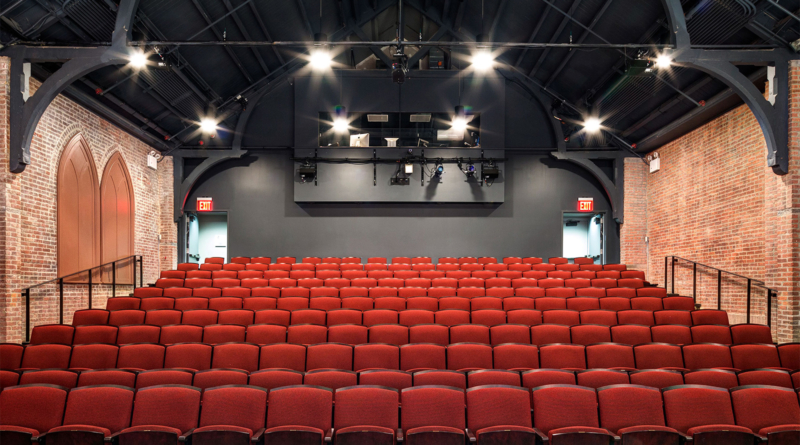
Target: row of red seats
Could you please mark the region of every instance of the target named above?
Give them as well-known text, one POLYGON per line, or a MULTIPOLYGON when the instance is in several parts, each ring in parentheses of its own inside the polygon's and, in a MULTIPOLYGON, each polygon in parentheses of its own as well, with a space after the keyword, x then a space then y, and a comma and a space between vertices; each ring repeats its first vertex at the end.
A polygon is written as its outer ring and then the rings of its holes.
MULTIPOLYGON (((497 258, 489 257, 439 257, 438 264, 498 264, 497 258)), ((300 262, 306 264, 331 263, 341 264, 362 263, 361 257, 304 257, 300 262)), ((392 257, 391 264, 420 264, 433 263, 432 257, 392 257)), ((271 264, 271 257, 232 257, 230 264, 271 264)), ((544 259, 537 257, 504 257, 501 264, 541 264, 544 259)), ((277 264, 297 264, 297 257, 279 257, 275 259, 277 264)), ((367 264, 387 264, 387 257, 368 257, 367 264)), ((225 259, 221 257, 209 257, 204 260, 204 264, 225 264, 225 259)), ((569 259, 561 257, 553 257, 548 259, 548 264, 569 264, 569 259)), ((575 258, 573 264, 594 264, 594 260, 590 258, 575 258)), ((181 263, 188 265, 197 263, 181 263)), ((623 267, 625 265, 613 265, 623 267)))
MULTIPOLYGON (((269 287, 280 288, 317 288, 324 287, 340 289, 345 288, 358 288, 367 290, 380 287, 393 288, 443 289, 470 288, 569 288, 627 288, 634 289, 645 288, 647 282, 638 278, 617 279, 611 278, 597 278, 593 279, 579 278, 547 278, 541 279, 517 277, 513 278, 436 278, 432 279, 424 278, 403 279, 399 278, 358 278, 354 279, 340 278, 304 278, 300 279, 286 278, 260 278, 254 277, 241 279, 237 278, 161 278, 156 281, 154 288, 231 288, 235 287, 254 288, 269 287)), ((663 296, 665 292, 661 287, 657 292, 663 296)))
MULTIPOLYGON (((581 311, 566 309, 539 310, 535 309, 517 309, 506 311, 502 309, 484 309, 472 311, 456 309, 437 310, 409 309, 398 311, 390 309, 364 309, 352 308, 325 310, 307 308, 309 302, 297 297, 278 299, 278 309, 230 309, 224 310, 202 309, 180 310, 173 309, 135 310, 121 310, 108 312, 107 323, 95 323, 117 326, 144 324, 159 326, 181 324, 202 326, 212 324, 234 324, 246 326, 253 324, 272 324, 283 325, 310 324, 325 325, 348 324, 371 326, 382 324, 396 324, 407 326, 426 324, 439 324, 447 326, 466 324, 493 326, 504 324, 515 324, 534 326, 542 323, 567 325, 594 324, 609 326, 621 324, 636 324, 648 326, 671 325, 694 326, 690 311, 672 310, 651 311, 647 310, 626 310, 622 311, 600 310, 581 311)), ((84 320, 84 311, 77 311, 75 315, 84 320)), ((81 321, 78 325, 87 324, 81 321)))
POLYGON ((372 343, 354 345, 339 343, 298 344, 276 343, 261 345, 250 343, 225 343, 213 345, 201 343, 181 343, 169 345, 138 343, 119 346, 106 344, 68 345, 46 344, 10 347, 3 344, 3 350, 8 354, 2 366, 10 370, 45 369, 93 369, 122 368, 140 370, 167 368, 184 368, 196 370, 215 368, 234 368, 249 371, 278 368, 302 371, 318 369, 366 370, 371 369, 397 369, 407 371, 442 369, 467 371, 481 369, 530 369, 547 368, 577 370, 596 368, 629 370, 652 369, 692 370, 715 368, 742 370, 774 368, 789 371, 800 369, 800 344, 751 344, 731 346, 714 344, 677 345, 662 343, 650 343, 633 346, 619 343, 534 345, 510 343, 495 345, 465 342, 442 345, 431 343, 411 343, 400 346, 372 343))
POLYGON ((450 326, 438 324, 424 324, 408 327, 396 324, 382 324, 370 327, 351 324, 330 325, 298 324, 287 326, 272 324, 235 325, 229 324, 211 324, 205 325, 176 324, 163 326, 151 325, 129 325, 125 326, 91 325, 74 327, 67 325, 44 325, 33 328, 30 344, 58 344, 73 345, 97 343, 122 345, 137 342, 168 344, 187 342, 201 342, 211 344, 231 342, 248 342, 257 344, 282 343, 310 344, 328 342, 336 342, 349 344, 378 343, 402 344, 423 342, 447 345, 453 343, 470 342, 496 345, 506 343, 543 345, 557 343, 590 344, 612 342, 634 345, 655 342, 678 344, 711 343, 730 345, 735 344, 772 343, 769 327, 760 325, 736 325, 731 328, 720 325, 705 325, 690 327, 676 325, 646 326, 633 324, 612 326, 589 324, 577 325, 541 324, 530 327, 517 324, 503 324, 492 326, 473 324, 458 324, 450 326))
POLYGON ((696 443, 795 443, 800 431, 798 395, 793 390, 774 387, 744 386, 729 390, 707 386, 681 385, 662 390, 632 385, 614 385, 598 389, 569 385, 549 385, 531 389, 501 385, 477 386, 466 391, 453 387, 423 386, 398 390, 371 386, 346 387, 335 390, 307 385, 279 387, 269 391, 255 386, 214 387, 205 390, 183 385, 132 389, 121 387, 97 386, 71 389, 43 386, 16 386, 0 392, 0 409, 7 413, 3 434, 7 441, 25 443, 41 437, 71 444, 91 437, 100 442, 113 439, 121 443, 175 443, 187 441, 197 445, 215 444, 286 443, 368 443, 451 444, 550 443, 554 445, 571 444, 653 443, 674 444, 693 439, 696 443))
POLYGON ((492 265, 466 264, 461 266, 449 264, 434 266, 430 264, 409 265, 401 264, 387 266, 382 264, 368 264, 363 266, 359 264, 292 264, 274 264, 270 265, 256 264, 243 265, 239 264, 222 265, 216 264, 204 264, 197 270, 163 270, 160 278, 262 278, 314 278, 316 272, 342 272, 338 275, 321 276, 318 278, 328 278, 339 277, 351 279, 360 278, 399 278, 403 279, 418 278, 466 278, 470 277, 489 278, 498 277, 511 278, 526 277, 540 279, 549 277, 560 278, 636 278, 645 279, 645 272, 633 270, 606 269, 601 265, 583 266, 568 264, 555 266, 545 264, 532 266, 523 264, 513 265, 492 265))
MULTIPOLYGON (((440 310, 457 309, 462 310, 501 309, 507 311, 519 309, 536 309, 540 310, 567 309, 580 311, 597 310, 624 311, 633 309, 650 311, 673 310, 691 311, 694 307, 694 300, 688 297, 670 297, 666 298, 654 297, 560 297, 554 296, 544 297, 511 296, 499 297, 492 296, 478 297, 443 297, 439 298, 423 296, 405 297, 380 297, 352 296, 348 297, 326 296, 307 297, 286 295, 281 297, 219 296, 192 295, 183 297, 114 297, 107 300, 106 311, 115 311, 131 309, 147 310, 168 309, 186 310, 203 309, 219 310, 236 309, 246 309, 259 310, 263 309, 292 308, 299 304, 304 308, 327 310, 346 309, 355 309, 363 311, 374 309, 389 309, 399 311, 409 309, 440 310)), ((86 317, 90 313, 81 313, 79 319, 86 317)), ((104 320, 88 324, 105 324, 104 320)), ((708 324, 694 320, 692 324, 708 324)))
POLYGON ((553 384, 579 385, 597 389, 608 385, 635 384, 662 389, 666 387, 685 384, 706 385, 728 389, 745 385, 766 385, 792 389, 800 387, 800 371, 789 372, 777 369, 759 369, 740 371, 721 369, 701 369, 690 371, 668 370, 639 370, 589 369, 576 371, 546 368, 531 370, 486 369, 473 371, 431 370, 411 372, 392 369, 379 369, 359 371, 320 369, 306 372, 286 369, 267 369, 250 372, 238 369, 215 368, 200 370, 169 368, 141 371, 110 368, 94 370, 54 370, 0 371, 0 389, 16 385, 47 384, 60 386, 68 389, 103 384, 117 385, 138 389, 159 385, 188 385, 204 389, 225 385, 252 385, 270 390, 284 386, 305 384, 325 387, 334 390, 355 385, 377 385, 401 390, 412 386, 439 385, 465 389, 486 385, 505 385, 530 388, 553 384))

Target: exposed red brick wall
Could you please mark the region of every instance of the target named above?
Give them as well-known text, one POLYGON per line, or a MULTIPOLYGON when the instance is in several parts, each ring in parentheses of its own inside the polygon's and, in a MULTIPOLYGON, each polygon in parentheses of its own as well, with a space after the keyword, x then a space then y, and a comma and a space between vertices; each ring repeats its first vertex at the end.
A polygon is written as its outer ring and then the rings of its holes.
MULTIPOLYGON (((89 143, 100 179, 108 161, 114 153, 120 152, 128 167, 134 189, 135 203, 135 252, 144 256, 144 283, 153 283, 162 267, 171 266, 175 256, 175 226, 172 222, 172 160, 161 161, 158 171, 147 168, 147 154, 154 149, 63 96, 58 96, 50 105, 39 122, 31 145, 31 163, 22 174, 8 173, 9 58, 0 57, 0 212, 0 264, 0 341, 20 341, 24 334, 24 301, 19 293, 25 287, 56 278, 57 231, 56 180, 60 155, 67 141, 80 132, 89 143), (161 218, 164 207, 170 209, 166 218, 161 218)), ((58 322, 58 289, 53 285, 33 291, 31 301, 32 325, 58 322)), ((72 311, 88 306, 87 286, 66 286, 64 322, 70 323, 72 311)), ((93 294, 93 307, 103 307, 111 293, 110 286, 95 286, 93 294)), ((119 286, 117 295, 131 293, 131 286, 119 286)), ((40 84, 32 79, 30 91, 35 92, 40 84)))
MULTIPOLYGON (((625 216, 621 246, 623 262, 636 264, 646 255, 648 277, 659 283, 664 283, 665 255, 675 255, 759 280, 779 291, 780 309, 773 315, 778 341, 797 341, 800 337, 798 326, 800 298, 800 226, 798 220, 800 207, 800 67, 792 65, 791 100, 790 175, 778 176, 766 165, 766 147, 762 132, 754 116, 747 106, 741 106, 686 135, 656 150, 661 157, 661 171, 645 174, 635 161, 626 162, 625 216), (641 227, 646 227, 647 244, 642 234, 641 227), (641 205, 643 193, 646 197, 645 209, 641 205)), ((746 315, 746 281, 722 276, 723 309, 730 311, 731 323, 744 322, 746 315)), ((715 272, 699 267, 697 272, 697 301, 705 308, 717 308, 717 276, 715 272)), ((684 295, 694 295, 692 267, 680 261, 675 267, 675 292, 684 295)), ((766 294, 762 289, 752 287, 751 322, 766 323, 766 294)))
POLYGON ((632 269, 645 271, 646 275, 651 282, 660 282, 658 274, 654 274, 648 267, 647 247, 645 239, 647 235, 647 176, 649 169, 647 165, 638 158, 625 158, 624 204, 625 212, 625 218, 620 230, 620 243, 621 263, 627 265, 632 269), (629 215, 636 215, 629 219, 629 215))

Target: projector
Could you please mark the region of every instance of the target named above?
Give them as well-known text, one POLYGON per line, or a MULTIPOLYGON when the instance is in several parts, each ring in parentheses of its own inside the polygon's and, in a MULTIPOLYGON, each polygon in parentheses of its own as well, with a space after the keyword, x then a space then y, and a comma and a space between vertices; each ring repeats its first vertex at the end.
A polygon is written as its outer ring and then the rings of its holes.
POLYGON ((401 84, 405 82, 407 73, 407 65, 406 67, 407 56, 403 53, 398 52, 394 56, 394 62, 392 65, 392 81, 396 83, 401 84))

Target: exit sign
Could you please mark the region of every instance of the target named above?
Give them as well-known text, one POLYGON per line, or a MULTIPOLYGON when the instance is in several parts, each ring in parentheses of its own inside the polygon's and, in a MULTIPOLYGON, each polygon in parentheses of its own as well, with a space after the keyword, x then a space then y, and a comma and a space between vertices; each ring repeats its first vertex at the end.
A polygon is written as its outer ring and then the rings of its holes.
POLYGON ((592 212, 593 210, 593 198, 578 198, 578 211, 583 212, 592 212))
POLYGON ((197 200, 196 211, 201 212, 208 212, 213 211, 213 199, 210 197, 198 197, 197 200))

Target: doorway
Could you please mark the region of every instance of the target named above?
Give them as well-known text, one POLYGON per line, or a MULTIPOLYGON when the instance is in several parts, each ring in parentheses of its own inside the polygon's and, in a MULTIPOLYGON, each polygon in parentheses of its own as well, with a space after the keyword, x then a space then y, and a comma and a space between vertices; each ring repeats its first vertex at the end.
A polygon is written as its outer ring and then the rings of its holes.
POLYGON ((224 258, 226 263, 228 262, 227 253, 228 217, 227 212, 211 212, 207 213, 188 213, 187 218, 186 261, 194 263, 203 263, 207 257, 219 257, 224 258))
POLYGON ((569 259, 580 258, 592 258, 595 263, 605 264, 604 239, 604 213, 572 213, 564 212, 562 218, 563 246, 562 256, 569 259))

